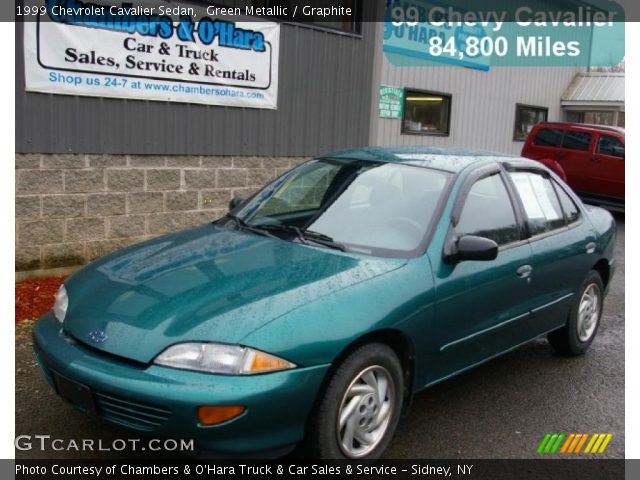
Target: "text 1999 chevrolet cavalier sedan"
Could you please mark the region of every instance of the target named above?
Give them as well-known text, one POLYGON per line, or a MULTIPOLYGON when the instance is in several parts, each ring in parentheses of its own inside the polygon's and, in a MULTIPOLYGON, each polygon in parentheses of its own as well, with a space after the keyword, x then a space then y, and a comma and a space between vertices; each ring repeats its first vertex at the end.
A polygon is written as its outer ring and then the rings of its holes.
POLYGON ((563 182, 538 162, 475 151, 404 148, 370 148, 329 154, 292 169, 247 200, 233 203, 232 213, 210 224, 161 237, 115 252, 76 272, 59 291, 54 309, 35 325, 34 345, 47 381, 70 403, 114 423, 160 435, 194 439, 201 450, 229 455, 281 453, 303 442, 311 456, 325 458, 374 458, 381 455, 391 440, 402 409, 414 393, 545 334, 554 348, 565 355, 585 353, 597 332, 605 293, 614 270, 615 223, 608 211, 584 206, 563 182))

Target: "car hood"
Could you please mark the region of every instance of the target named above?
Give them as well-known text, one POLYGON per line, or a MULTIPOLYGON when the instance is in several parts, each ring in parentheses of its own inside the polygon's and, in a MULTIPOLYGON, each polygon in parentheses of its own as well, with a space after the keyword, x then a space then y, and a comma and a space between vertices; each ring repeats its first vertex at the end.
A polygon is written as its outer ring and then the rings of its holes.
POLYGON ((329 249, 313 247, 210 224, 155 239, 115 252, 85 267, 67 280, 66 285, 69 297, 69 307, 64 323, 64 330, 74 338, 97 349, 125 358, 146 363, 171 344, 188 341, 214 341, 226 343, 237 343, 254 330, 286 313, 334 292, 401 267, 407 260, 360 256, 329 249))

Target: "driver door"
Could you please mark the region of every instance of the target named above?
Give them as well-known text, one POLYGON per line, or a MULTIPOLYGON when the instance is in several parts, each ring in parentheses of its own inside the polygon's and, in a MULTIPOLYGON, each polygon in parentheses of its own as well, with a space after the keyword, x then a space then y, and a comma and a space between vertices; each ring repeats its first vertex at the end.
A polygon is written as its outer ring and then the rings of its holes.
POLYGON ((474 235, 493 239, 499 246, 499 251, 496 259, 489 261, 464 261, 448 265, 440 259, 432 259, 432 265, 441 265, 435 275, 437 302, 435 318, 439 328, 434 329, 438 337, 435 342, 439 351, 434 353, 435 364, 428 375, 434 375, 427 383, 462 370, 515 346, 527 340, 529 312, 531 246, 523 238, 519 216, 514 208, 511 195, 502 173, 497 168, 491 173, 475 179, 467 190, 463 185, 461 196, 458 200, 463 202, 457 223, 453 226, 453 236, 474 235))

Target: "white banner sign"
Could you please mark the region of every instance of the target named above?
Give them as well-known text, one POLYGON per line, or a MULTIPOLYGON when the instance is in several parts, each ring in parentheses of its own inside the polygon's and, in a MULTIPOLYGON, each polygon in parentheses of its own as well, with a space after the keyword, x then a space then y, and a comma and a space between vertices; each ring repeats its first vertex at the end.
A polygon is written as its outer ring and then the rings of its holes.
POLYGON ((147 10, 145 15, 137 14, 129 18, 124 14, 110 13, 108 6, 100 15, 75 15, 73 10, 62 10, 58 16, 52 7, 39 21, 24 23, 25 65, 26 90, 59 94, 125 98, 273 109, 277 108, 278 62, 280 27, 278 23, 259 21, 229 21, 206 16, 196 18, 184 16, 178 20, 147 10))

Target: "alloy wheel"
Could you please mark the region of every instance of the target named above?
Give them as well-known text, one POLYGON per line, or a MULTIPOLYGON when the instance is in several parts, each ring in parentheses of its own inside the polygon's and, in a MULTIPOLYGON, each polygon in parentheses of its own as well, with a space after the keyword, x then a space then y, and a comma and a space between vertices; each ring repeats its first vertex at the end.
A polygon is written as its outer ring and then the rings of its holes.
POLYGON ((586 342, 593 335, 598 323, 600 312, 601 295, 598 286, 594 284, 590 284, 585 290, 580 301, 577 319, 577 331, 578 339, 582 342, 586 342))
POLYGON ((338 413, 337 424, 337 433, 339 446, 344 455, 350 458, 360 458, 366 456, 380 443, 388 429, 395 406, 395 385, 392 377, 388 370, 378 365, 368 367, 359 373, 351 383, 344 394, 338 413))

